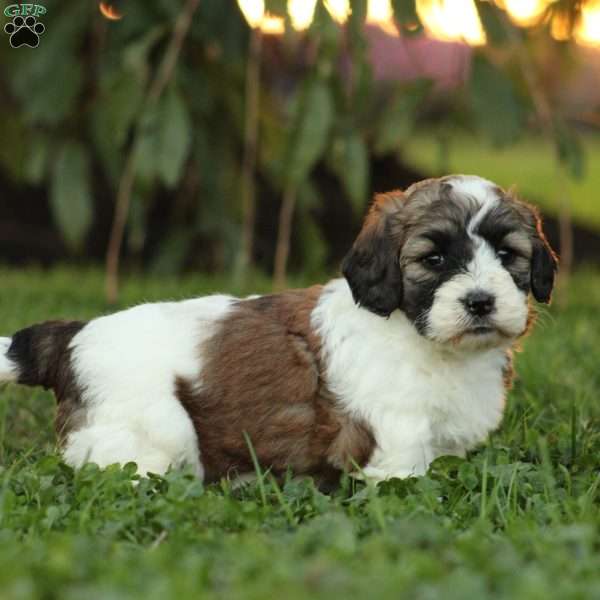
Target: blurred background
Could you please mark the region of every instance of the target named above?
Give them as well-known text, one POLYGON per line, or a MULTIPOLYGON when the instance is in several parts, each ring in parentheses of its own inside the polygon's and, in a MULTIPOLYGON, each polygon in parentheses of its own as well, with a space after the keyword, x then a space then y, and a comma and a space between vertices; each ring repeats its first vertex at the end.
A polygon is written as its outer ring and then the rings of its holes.
MULTIPOLYGON (((39 1, 45 11, 36 18, 46 26, 37 47, 11 47, 6 33, 0 44, 0 262, 6 265, 99 265, 105 270, 107 300, 116 301, 120 273, 178 274, 187 271, 225 274, 238 283, 266 273, 281 288, 294 273, 312 279, 333 273, 353 239, 373 193, 403 187, 422 178, 453 172, 477 173, 505 186, 515 185, 520 196, 542 207, 552 244, 561 253, 563 274, 582 264, 600 261, 600 0, 253 0, 39 1)), ((4 2, 4 24, 23 6, 4 2)))

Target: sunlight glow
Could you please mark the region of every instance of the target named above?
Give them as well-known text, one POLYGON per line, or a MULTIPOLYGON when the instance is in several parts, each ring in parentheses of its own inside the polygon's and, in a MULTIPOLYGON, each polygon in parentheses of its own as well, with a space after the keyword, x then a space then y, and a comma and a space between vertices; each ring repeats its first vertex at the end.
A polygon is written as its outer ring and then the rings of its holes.
POLYGON ((581 11, 581 18, 574 30, 574 37, 577 42, 583 45, 592 46, 600 46, 600 0, 597 0, 583 5, 581 11))
POLYGON ((282 35, 285 31, 285 22, 284 18, 279 16, 270 14, 266 11, 260 24, 260 28, 263 33, 269 35, 282 35))
POLYGON ((438 39, 448 41, 463 41, 471 45, 483 45, 487 40, 475 6, 473 0, 417 0, 417 12, 421 21, 430 35, 438 39))
POLYGON ((277 35, 283 34, 285 30, 285 23, 283 18, 279 16, 273 15, 265 11, 264 0, 238 0, 239 7, 250 27, 254 29, 259 28, 263 33, 277 35))
POLYGON ((502 0, 502 2, 497 2, 501 7, 505 9, 513 21, 517 24, 524 27, 529 27, 539 23, 548 7, 554 0, 502 0))
POLYGON ((369 0, 366 19, 367 23, 379 26, 384 31, 388 34, 394 36, 399 36, 398 30, 395 24, 394 15, 391 0, 369 0))
MULTIPOLYGON (((419 18, 430 36, 443 41, 461 41, 474 46, 486 44, 486 37, 473 0, 417 0, 416 7, 419 18)), ((265 12, 264 0, 238 0, 239 7, 250 27, 259 28, 264 34, 280 35, 285 32, 285 21, 283 17, 265 12)), ((495 0, 496 4, 507 11, 512 20, 520 26, 527 27, 539 24, 547 9, 555 0, 495 0)), ((591 46, 600 46, 600 0, 593 0, 581 6, 581 15, 572 32, 573 39, 579 44, 591 46)), ((389 35, 399 36, 391 0, 368 0, 367 11, 367 23, 378 26, 389 35)), ((309 28, 313 20, 317 0, 286 0, 291 25, 295 31, 303 31, 309 28)), ((351 0, 324 0, 324 4, 333 19, 342 26, 351 14, 351 0)), ((558 40, 568 40, 571 36, 568 20, 559 14, 554 14, 551 24, 551 35, 558 40)), ((103 14, 108 18, 120 18, 120 14, 104 9, 103 14)), ((99 8, 110 7, 109 2, 101 2, 99 8)))
POLYGON ((571 37, 571 31, 570 26, 569 19, 563 15, 559 13, 554 15, 551 22, 550 27, 550 31, 553 38, 558 41, 568 41, 571 37))
POLYGON ((239 7, 247 22, 251 28, 256 28, 260 26, 263 20, 265 10, 264 9, 264 0, 238 0, 239 7))
POLYGON ((314 12, 316 4, 316 0, 288 0, 287 7, 291 23, 293 28, 298 31, 302 31, 308 29, 313 20, 314 12))

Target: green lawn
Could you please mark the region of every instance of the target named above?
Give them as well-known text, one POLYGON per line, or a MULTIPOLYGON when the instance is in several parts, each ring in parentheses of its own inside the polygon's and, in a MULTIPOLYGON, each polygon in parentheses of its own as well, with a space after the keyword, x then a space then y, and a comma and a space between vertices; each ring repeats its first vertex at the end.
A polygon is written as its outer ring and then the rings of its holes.
MULTIPOLYGON (((319 493, 309 481, 291 481, 280 488, 269 481, 234 492, 225 484, 205 488, 189 474, 178 472, 132 485, 132 469, 110 468, 103 472, 91 465, 76 473, 61 464, 55 452, 51 422, 55 404, 47 392, 8 386, 0 392, 0 599, 82 600, 136 598, 168 600, 194 598, 236 599, 355 598, 461 599, 533 599, 600 598, 600 272, 578 274, 570 286, 570 303, 544 312, 536 329, 517 358, 518 381, 510 395, 504 425, 488 444, 465 460, 439 460, 425 478, 389 482, 376 489, 347 481, 331 496, 319 493)), ((101 277, 97 273, 68 270, 49 272, 0 270, 0 336, 36 320, 69 316, 85 318, 104 311, 101 277)), ((191 277, 183 282, 133 279, 127 283, 122 302, 181 297, 225 288, 224 282, 191 277)))
MULTIPOLYGON (((557 170, 554 147, 538 138, 526 138, 515 145, 499 150, 474 137, 455 136, 450 144, 448 172, 475 174, 488 178, 505 187, 515 186, 520 196, 535 203, 547 214, 557 214, 561 183, 557 170)), ((571 204, 574 219, 581 224, 600 229, 600 136, 589 136, 582 138, 586 157, 585 177, 581 181, 567 180, 564 188, 571 204)), ((421 136, 413 139, 403 150, 403 157, 407 162, 428 173, 440 174, 439 146, 433 138, 421 136)))

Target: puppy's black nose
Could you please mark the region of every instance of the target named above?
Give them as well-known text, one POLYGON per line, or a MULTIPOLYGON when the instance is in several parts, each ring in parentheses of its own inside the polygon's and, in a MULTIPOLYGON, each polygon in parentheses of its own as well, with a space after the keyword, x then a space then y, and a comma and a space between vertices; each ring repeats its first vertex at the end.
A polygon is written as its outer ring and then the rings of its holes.
POLYGON ((488 315, 494 310, 495 300, 494 296, 486 292, 480 290, 476 290, 467 294, 462 301, 469 313, 474 316, 482 317, 488 315))

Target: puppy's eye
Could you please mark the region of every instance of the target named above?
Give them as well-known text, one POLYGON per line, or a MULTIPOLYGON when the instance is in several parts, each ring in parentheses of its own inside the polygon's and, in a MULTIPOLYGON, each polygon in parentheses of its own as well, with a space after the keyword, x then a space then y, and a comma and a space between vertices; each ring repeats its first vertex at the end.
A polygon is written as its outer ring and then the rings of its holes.
POLYGON ((442 267, 445 264, 446 260, 445 256, 441 254, 431 254, 421 259, 421 262, 426 266, 433 269, 437 269, 442 267))
POLYGON ((503 265, 505 266, 509 265, 514 262, 516 256, 515 252, 511 249, 506 247, 498 250, 497 255, 500 259, 503 265))

